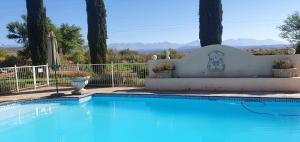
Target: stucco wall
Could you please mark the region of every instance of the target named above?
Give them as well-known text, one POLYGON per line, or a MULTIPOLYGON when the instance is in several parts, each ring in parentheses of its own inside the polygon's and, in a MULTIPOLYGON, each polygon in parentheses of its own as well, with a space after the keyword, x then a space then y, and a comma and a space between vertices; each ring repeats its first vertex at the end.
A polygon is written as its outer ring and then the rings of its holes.
MULTIPOLYGON (((275 59, 288 58, 294 63, 295 67, 300 69, 300 55, 275 55, 259 56, 255 56, 250 54, 245 51, 233 47, 218 45, 209 46, 200 48, 193 50, 191 54, 188 55, 182 59, 178 60, 169 60, 174 63, 176 67, 176 77, 181 78, 188 78, 211 77, 267 77, 272 76, 272 68, 275 59), (213 71, 213 72, 208 69, 208 65, 210 61, 209 58, 209 54, 217 51, 222 53, 222 61, 224 64, 224 70, 220 71, 213 71)), ((155 77, 154 73, 152 72, 152 68, 157 64, 167 60, 149 60, 150 77, 155 77)))
POLYGON ((168 78, 164 79, 152 78, 147 78, 145 81, 146 89, 153 90, 190 90, 213 91, 289 91, 300 92, 300 78, 168 78))

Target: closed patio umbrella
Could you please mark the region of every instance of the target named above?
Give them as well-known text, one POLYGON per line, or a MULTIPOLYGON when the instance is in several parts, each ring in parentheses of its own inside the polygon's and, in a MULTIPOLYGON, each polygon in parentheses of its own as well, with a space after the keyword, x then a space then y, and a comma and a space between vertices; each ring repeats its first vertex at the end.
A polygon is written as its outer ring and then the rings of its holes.
POLYGON ((56 37, 54 33, 55 32, 50 32, 48 38, 48 62, 49 66, 53 69, 55 73, 56 89, 56 94, 54 95, 61 95, 58 92, 58 87, 57 74, 57 70, 59 70, 60 66, 60 62, 57 43, 56 37))
POLYGON ((50 32, 48 38, 48 62, 49 66, 58 66, 60 65, 60 61, 59 56, 57 42, 56 37, 54 33, 55 32, 50 32))

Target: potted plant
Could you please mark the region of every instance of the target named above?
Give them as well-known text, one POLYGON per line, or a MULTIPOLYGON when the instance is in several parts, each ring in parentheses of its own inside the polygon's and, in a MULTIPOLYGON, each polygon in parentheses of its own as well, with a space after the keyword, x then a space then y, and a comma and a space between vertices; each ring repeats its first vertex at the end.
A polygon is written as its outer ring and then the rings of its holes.
POLYGON ((290 60, 286 59, 279 59, 275 60, 272 71, 273 73, 273 77, 285 78, 289 78, 297 76, 296 73, 297 75, 297 70, 294 66, 290 60))
POLYGON ((70 78, 71 82, 71 85, 76 89, 71 93, 74 95, 80 95, 85 93, 87 91, 83 88, 88 84, 88 80, 90 79, 89 73, 82 71, 75 71, 68 75, 72 78, 70 78))
POLYGON ((161 63, 160 63, 154 66, 154 68, 152 69, 154 73, 155 73, 157 78, 169 78, 173 77, 173 73, 175 69, 175 65, 173 63, 169 62, 163 62, 161 63))

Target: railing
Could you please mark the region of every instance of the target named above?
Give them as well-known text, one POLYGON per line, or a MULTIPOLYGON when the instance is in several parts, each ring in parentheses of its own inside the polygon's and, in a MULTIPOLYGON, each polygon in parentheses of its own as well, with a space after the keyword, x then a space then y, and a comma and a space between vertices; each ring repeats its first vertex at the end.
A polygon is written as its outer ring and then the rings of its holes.
POLYGON ((16 67, 18 66, 5 68, 0 68, 0 92, 16 91, 33 88, 35 89, 38 87, 46 86, 50 85, 49 82, 49 72, 48 67, 47 65, 44 65, 40 66, 28 66, 16 67))
MULTIPOLYGON (((116 64, 113 63, 109 64, 79 64, 65 65, 61 65, 60 69, 56 72, 58 84, 61 86, 70 86, 70 78, 74 72, 79 71, 83 71, 89 73, 91 77, 89 81, 89 86, 110 87, 120 86, 133 87, 140 87, 144 86, 144 80, 148 75, 148 65, 145 63, 130 63, 126 64, 122 63, 118 63, 116 64)), ((16 67, 0 68, 0 92, 17 91, 28 89, 35 89, 38 87, 54 85, 55 83, 55 72, 47 65, 43 65, 41 66, 28 66, 16 67)))

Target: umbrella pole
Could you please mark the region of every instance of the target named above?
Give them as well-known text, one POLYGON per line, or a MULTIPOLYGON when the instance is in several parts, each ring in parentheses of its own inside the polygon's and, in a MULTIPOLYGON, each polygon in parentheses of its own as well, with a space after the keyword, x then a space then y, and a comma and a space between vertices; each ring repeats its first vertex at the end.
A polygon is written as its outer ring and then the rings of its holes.
POLYGON ((56 90, 57 96, 59 94, 58 87, 57 72, 55 68, 55 76, 56 86, 56 90))

